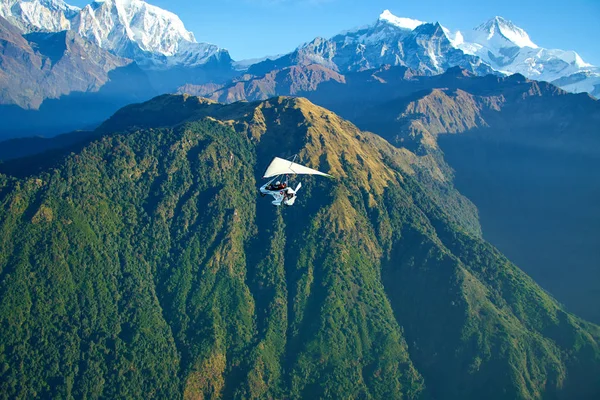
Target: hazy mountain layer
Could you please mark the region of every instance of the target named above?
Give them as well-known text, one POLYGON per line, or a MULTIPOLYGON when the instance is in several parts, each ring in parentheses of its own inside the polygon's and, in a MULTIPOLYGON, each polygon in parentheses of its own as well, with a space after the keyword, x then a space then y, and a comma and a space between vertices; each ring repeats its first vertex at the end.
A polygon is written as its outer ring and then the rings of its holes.
POLYGON ((265 100, 271 97, 279 95, 293 96, 317 90, 322 83, 332 80, 341 83, 345 82, 344 76, 330 69, 317 64, 303 66, 294 66, 280 70, 274 70, 259 78, 251 75, 245 75, 235 79, 227 85, 206 84, 202 85, 188 85, 178 88, 180 93, 200 96, 225 103, 249 100, 265 100))
POLYGON ((32 33, 23 37, 19 31, 0 16, 0 104, 5 105, 15 104, 26 109, 37 109, 45 99, 55 99, 73 92, 97 92, 109 79, 109 72, 128 65, 131 61, 113 55, 102 49, 91 44, 71 32, 47 33, 32 33))

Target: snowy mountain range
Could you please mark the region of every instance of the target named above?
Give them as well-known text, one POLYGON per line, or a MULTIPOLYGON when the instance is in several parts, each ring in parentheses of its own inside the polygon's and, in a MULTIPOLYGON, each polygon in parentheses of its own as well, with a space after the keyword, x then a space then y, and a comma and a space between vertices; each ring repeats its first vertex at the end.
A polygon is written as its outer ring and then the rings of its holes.
POLYGON ((438 23, 430 23, 396 16, 386 9, 375 23, 341 33, 329 39, 319 38, 300 46, 293 52, 274 60, 268 60, 250 67, 249 71, 256 74, 266 73, 270 70, 283 68, 296 64, 318 63, 341 73, 376 68, 385 64, 406 66, 422 74, 438 74, 453 66, 459 66, 477 74, 497 73, 503 75, 519 73, 530 79, 542 80, 554 83, 566 90, 576 92, 584 91, 600 97, 600 69, 583 61, 576 52, 541 48, 534 43, 523 29, 500 17, 495 17, 469 32, 452 31, 438 23))
POLYGON ((389 11, 385 11, 375 24, 346 31, 329 39, 319 37, 308 43, 302 45, 293 52, 274 60, 267 60, 250 67, 249 72, 253 74, 264 74, 271 70, 284 68, 294 65, 307 65, 315 63, 323 65, 339 73, 353 72, 376 68, 383 65, 406 66, 420 74, 433 75, 442 73, 450 67, 458 66, 480 75, 494 73, 493 69, 476 56, 467 54, 455 47, 446 35, 443 27, 438 23, 424 23, 413 19, 395 17, 389 11))
POLYGON ((51 32, 70 30, 77 32, 83 38, 116 55, 135 60, 140 66, 152 69, 162 69, 176 66, 195 67, 214 62, 231 65, 231 59, 227 51, 211 44, 197 42, 193 34, 185 29, 183 22, 177 15, 140 0, 97 0, 81 9, 71 6, 60 0, 0 0, 0 15, 19 28, 25 33, 40 31, 51 32))
POLYGON ((97 0, 81 9, 69 5, 62 0, 0 0, 0 15, 24 33, 72 31, 93 44, 118 56, 134 60, 145 70, 156 71, 215 66, 223 76, 239 70, 258 75, 294 65, 320 64, 340 73, 366 70, 384 65, 406 66, 420 74, 428 75, 439 74, 451 67, 458 66, 478 75, 519 73, 528 78, 552 82, 569 91, 584 91, 600 97, 600 69, 585 62, 575 51, 539 48, 524 30, 500 17, 496 17, 468 32, 452 31, 437 22, 433 23, 395 16, 388 10, 384 11, 375 22, 369 25, 343 32, 329 39, 319 38, 302 45, 290 54, 249 62, 233 63, 226 49, 207 43, 199 43, 177 15, 140 0, 97 0))

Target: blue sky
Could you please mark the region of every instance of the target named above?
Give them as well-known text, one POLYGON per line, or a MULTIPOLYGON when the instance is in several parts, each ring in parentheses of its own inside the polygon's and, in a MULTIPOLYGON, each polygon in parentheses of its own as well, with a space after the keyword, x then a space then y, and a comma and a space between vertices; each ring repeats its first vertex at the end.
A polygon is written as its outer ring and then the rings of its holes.
MULTIPOLYGON (((527 31, 534 42, 542 47, 577 51, 585 61, 600 66, 600 0, 547 0, 543 1, 519 0, 486 1, 480 0, 412 0, 408 1, 394 0, 149 0, 148 2, 178 14, 185 24, 187 29, 193 32, 198 40, 216 44, 229 50, 233 58, 237 60, 289 52, 299 45, 317 36, 330 37, 342 30, 374 22, 384 9, 388 9, 397 16, 408 17, 430 22, 438 21, 452 30, 466 30, 474 27, 496 15, 506 18, 527 31)), ((91 1, 85 0, 67 0, 71 5, 83 6, 91 1)))

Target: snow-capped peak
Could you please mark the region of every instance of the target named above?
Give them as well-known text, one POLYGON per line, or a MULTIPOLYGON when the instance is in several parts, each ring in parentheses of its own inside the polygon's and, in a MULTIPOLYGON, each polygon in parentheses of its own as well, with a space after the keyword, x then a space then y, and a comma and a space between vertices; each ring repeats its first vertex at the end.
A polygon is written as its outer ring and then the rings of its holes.
POLYGON ((172 56, 177 53, 181 41, 195 43, 196 41, 193 34, 185 29, 183 22, 174 14, 140 0, 98 0, 84 8, 73 24, 75 29, 84 37, 95 42, 102 47, 118 53, 126 51, 125 47, 130 45, 129 41, 135 42, 141 50, 155 54, 167 56, 172 56))
POLYGON ((225 63, 229 57, 226 51, 210 44, 197 42, 192 32, 188 31, 179 17, 173 13, 147 3, 142 0, 96 0, 81 9, 69 5, 62 0, 0 0, 0 15, 26 33, 34 31, 56 32, 66 30, 74 31, 87 40, 119 56, 134 59, 141 65, 160 68, 174 65, 197 66, 216 58, 225 63))
POLYGON ((81 10, 77 7, 71 6, 60 0, 0 0, 0 15, 25 32, 40 31, 55 31, 66 30, 70 28, 70 20, 81 10))
MULTIPOLYGON (((460 31, 452 32, 447 28, 443 26, 442 27, 443 31, 446 36, 452 45, 452 46, 456 48, 460 48, 460 46, 464 44, 464 38, 461 32, 460 31)), ((466 54, 472 54, 470 53, 466 52, 468 53, 466 54)))
POLYGON ((542 80, 550 82, 557 81, 564 77, 575 75, 579 76, 581 72, 597 71, 598 69, 582 60, 580 56, 574 51, 566 51, 558 49, 549 49, 541 48, 531 41, 528 34, 522 29, 506 19, 497 16, 469 32, 465 32, 463 41, 453 41, 453 45, 465 53, 477 56, 495 70, 508 74, 519 73, 530 79, 542 80))
POLYGON ((401 17, 394 16, 389 10, 384 10, 379 17, 379 21, 385 22, 399 28, 413 30, 420 25, 424 24, 424 22, 419 20, 401 17))
POLYGON ((192 32, 188 31, 179 17, 175 14, 140 0, 97 0, 82 9, 77 18, 73 20, 72 26, 81 36, 110 51, 123 57, 135 59, 142 66, 161 68, 175 65, 196 66, 204 64, 215 57, 224 60, 229 59, 228 52, 214 45, 197 42, 192 32))
MULTIPOLYGON (((176 14, 140 0, 97 0, 93 3, 101 4, 105 4, 109 7, 115 7, 124 19, 123 22, 130 27, 134 25, 141 25, 141 23, 155 22, 164 23, 163 28, 167 28, 178 33, 184 40, 195 42, 193 32, 187 31, 182 21, 176 14), (144 19, 139 21, 140 16, 144 19)), ((147 28, 147 26, 142 27, 147 28)))
POLYGON ((498 16, 496 16, 485 23, 475 28, 475 31, 485 34, 487 41, 492 41, 496 38, 497 41, 506 40, 514 45, 521 48, 525 47, 538 48, 536 44, 532 42, 527 33, 521 28, 517 26, 510 21, 498 16))

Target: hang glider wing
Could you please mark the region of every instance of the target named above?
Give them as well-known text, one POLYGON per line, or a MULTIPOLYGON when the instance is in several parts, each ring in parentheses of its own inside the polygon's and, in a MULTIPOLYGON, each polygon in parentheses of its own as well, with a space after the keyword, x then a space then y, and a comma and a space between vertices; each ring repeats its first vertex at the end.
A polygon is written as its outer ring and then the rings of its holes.
POLYGON ((269 178, 281 175, 303 174, 308 175, 317 175, 330 177, 332 176, 324 173, 284 159, 277 157, 275 157, 270 164, 264 174, 263 178, 269 178))

